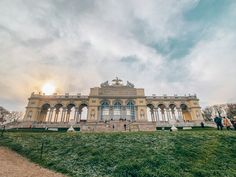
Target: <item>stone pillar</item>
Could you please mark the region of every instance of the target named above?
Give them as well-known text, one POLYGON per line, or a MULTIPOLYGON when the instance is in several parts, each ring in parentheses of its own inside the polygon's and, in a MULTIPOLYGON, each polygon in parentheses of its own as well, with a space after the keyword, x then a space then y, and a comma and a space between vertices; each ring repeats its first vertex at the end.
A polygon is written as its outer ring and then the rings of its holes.
POLYGON ((74 120, 77 124, 77 119, 79 108, 77 107, 75 107, 74 120))
POLYGON ((165 109, 161 109, 162 120, 165 121, 166 121, 165 114, 165 109))
POLYGON ((107 118, 105 119, 109 121, 110 119, 111 121, 111 117, 114 121, 114 117, 113 114, 114 116, 113 111, 113 106, 110 106, 109 109, 109 118, 107 118))
POLYGON ((58 122, 58 118, 59 112, 61 110, 57 109, 54 111, 56 112, 55 115, 54 122, 58 122))
POLYGON ((66 122, 69 122, 71 110, 68 109, 66 113, 66 122))
MULTIPOLYGON (((40 118, 40 114, 41 110, 39 107, 38 110, 36 114, 37 114, 36 119, 37 122, 40 118)), ((48 120, 44 119, 45 122, 48 120)))
POLYGON ((176 120, 175 111, 175 109, 171 109, 172 119, 175 120, 176 120))
POLYGON ((177 108, 178 114, 178 118, 179 122, 183 122, 182 111, 182 109, 181 108, 177 108))
POLYGON ((167 118, 168 123, 171 118, 170 113, 170 112, 169 108, 166 108, 167 118))
POLYGON ((157 119, 156 108, 153 109, 154 115, 154 122, 157 122, 157 119))
POLYGON ((61 118, 61 122, 65 122, 65 120, 66 108, 63 108, 61 118))
POLYGON ((82 114, 82 110, 80 110, 79 113, 79 123, 81 120, 82 114))
POLYGON ((100 105, 98 108, 98 121, 101 121, 102 119, 102 110, 100 105))
POLYGON ((75 119, 76 123, 80 122, 80 116, 81 112, 79 108, 76 108, 76 110, 75 119))
POLYGON ((157 121, 159 125, 160 122, 159 111, 159 108, 156 108, 157 121))
POLYGON ((126 108, 127 107, 123 106, 121 108, 121 115, 122 119, 126 119, 127 121, 126 112, 126 108))
POLYGON ((151 117, 151 121, 154 122, 154 112, 152 108, 150 108, 151 117))
POLYGON ((52 119, 54 108, 50 108, 49 114, 48 118, 49 122, 52 122, 52 119))

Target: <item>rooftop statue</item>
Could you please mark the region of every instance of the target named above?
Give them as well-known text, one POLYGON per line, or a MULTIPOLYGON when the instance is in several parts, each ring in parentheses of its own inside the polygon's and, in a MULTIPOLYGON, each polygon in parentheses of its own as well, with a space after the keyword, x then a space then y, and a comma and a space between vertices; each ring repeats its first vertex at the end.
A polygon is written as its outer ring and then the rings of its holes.
POLYGON ((111 85, 116 86, 122 86, 123 84, 122 85, 122 80, 117 77, 115 77, 117 78, 112 80, 113 84, 111 85))
POLYGON ((134 84, 130 83, 132 82, 127 81, 127 85, 125 86, 132 88, 134 88, 134 84))
POLYGON ((99 86, 104 87, 109 86, 109 82, 107 81, 103 83, 99 86))

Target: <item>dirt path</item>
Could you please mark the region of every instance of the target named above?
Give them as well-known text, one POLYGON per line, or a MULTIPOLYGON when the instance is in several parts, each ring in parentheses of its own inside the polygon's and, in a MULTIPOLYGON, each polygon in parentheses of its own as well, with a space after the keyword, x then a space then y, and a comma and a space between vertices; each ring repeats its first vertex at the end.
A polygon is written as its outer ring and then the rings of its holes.
POLYGON ((41 167, 31 162, 25 158, 14 152, 6 148, 2 147, 0 147, 0 177, 46 177, 66 177, 62 175, 41 167))

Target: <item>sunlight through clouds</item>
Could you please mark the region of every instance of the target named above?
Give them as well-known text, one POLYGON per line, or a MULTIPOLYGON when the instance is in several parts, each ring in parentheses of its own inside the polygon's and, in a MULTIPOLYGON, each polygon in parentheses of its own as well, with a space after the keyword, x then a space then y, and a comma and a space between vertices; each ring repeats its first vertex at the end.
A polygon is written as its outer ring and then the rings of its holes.
POLYGON ((0 5, 0 92, 0 105, 10 109, 23 110, 29 96, 34 91, 40 91, 43 85, 49 80, 55 81, 57 87, 56 91, 62 93, 66 92, 88 94, 90 88, 99 85, 102 81, 110 80, 116 76, 120 77, 124 80, 130 80, 138 87, 144 87, 147 95, 156 94, 182 94, 194 93, 198 94, 203 106, 216 103, 232 102, 236 101, 236 84, 233 78, 236 72, 233 66, 236 55, 235 50, 235 32, 236 2, 232 0, 225 1, 211 0, 206 1, 194 0, 152 0, 148 1, 140 0, 130 0, 112 1, 108 0, 98 1, 93 0, 85 1, 72 0, 68 1, 62 0, 58 1, 44 0, 40 1, 26 0, 19 0, 15 1, 1 0, 0 5))

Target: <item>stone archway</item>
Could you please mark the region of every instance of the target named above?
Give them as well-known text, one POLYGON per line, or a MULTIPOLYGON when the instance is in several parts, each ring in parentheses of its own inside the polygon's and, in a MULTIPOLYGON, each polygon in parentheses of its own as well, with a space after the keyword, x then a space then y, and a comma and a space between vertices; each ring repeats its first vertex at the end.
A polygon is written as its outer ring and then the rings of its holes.
POLYGON ((61 122, 62 113, 63 109, 63 105, 59 103, 54 106, 55 110, 54 118, 54 122, 61 122))
POLYGON ((152 121, 152 122, 156 121, 154 110, 154 105, 152 104, 147 104, 147 119, 148 121, 152 121))
POLYGON ((50 104, 46 103, 41 106, 40 116, 39 114, 39 119, 37 119, 41 122, 51 121, 49 120, 50 118, 50 112, 51 108, 50 104))
POLYGON ((170 116, 171 120, 177 120, 178 116, 178 112, 177 107, 175 104, 170 104, 169 106, 170 112, 170 116))
POLYGON ((181 104, 180 107, 182 112, 183 120, 187 122, 191 121, 192 119, 188 106, 185 104, 181 104))
POLYGON ((161 111, 157 113, 160 113, 159 116, 161 120, 161 121, 165 122, 168 121, 167 115, 166 112, 166 106, 163 104, 159 104, 158 107, 160 110, 161 111))
POLYGON ((67 105, 66 120, 64 121, 69 122, 70 120, 74 120, 75 110, 75 104, 71 103, 67 105))
POLYGON ((77 122, 82 121, 87 121, 88 117, 88 105, 84 103, 80 105, 79 108, 78 114, 77 117, 77 122))

